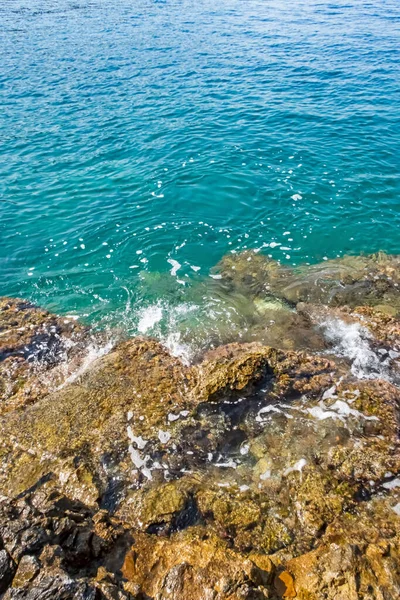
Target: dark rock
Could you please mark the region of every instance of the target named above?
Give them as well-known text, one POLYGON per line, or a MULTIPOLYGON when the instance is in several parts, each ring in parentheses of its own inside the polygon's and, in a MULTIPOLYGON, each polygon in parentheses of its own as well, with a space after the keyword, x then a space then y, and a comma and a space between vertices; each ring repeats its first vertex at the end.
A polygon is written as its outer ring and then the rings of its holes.
POLYGON ((39 579, 32 585, 27 588, 10 588, 3 597, 3 600, 95 600, 99 600, 99 595, 98 590, 93 586, 84 581, 77 581, 72 579, 65 575, 60 576, 52 577, 44 577, 39 579))
POLYGON ((0 594, 4 592, 10 584, 14 576, 16 568, 15 564, 12 559, 8 552, 4 548, 0 552, 0 594))

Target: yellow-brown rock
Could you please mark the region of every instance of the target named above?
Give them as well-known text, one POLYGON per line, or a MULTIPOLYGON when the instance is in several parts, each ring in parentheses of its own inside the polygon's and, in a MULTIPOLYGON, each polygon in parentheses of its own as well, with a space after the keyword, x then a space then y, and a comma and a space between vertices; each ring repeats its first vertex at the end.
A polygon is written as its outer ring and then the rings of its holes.
POLYGON ((88 340, 88 330, 74 320, 58 317, 24 300, 11 298, 0 298, 0 414, 35 402, 64 381, 69 376, 67 364, 78 366, 88 340))
MULTIPOLYGON (((273 348, 257 343, 234 343, 208 351, 195 365, 185 365, 154 340, 138 338, 119 343, 113 350, 63 383, 54 392, 49 386, 39 387, 21 348, 36 343, 37 329, 59 321, 48 313, 10 301, 5 303, 3 324, 19 329, 26 313, 33 330, 5 334, 0 369, 15 365, 11 386, 20 385, 29 401, 13 403, 19 391, 7 392, 0 421, 0 567, 4 573, 4 600, 26 597, 131 600, 255 600, 289 598, 304 600, 385 600, 400 597, 400 447, 398 438, 400 399, 394 366, 398 324, 396 318, 377 309, 301 307, 312 324, 325 315, 368 328, 368 351, 382 357, 384 381, 376 378, 377 370, 356 376, 351 367, 352 356, 336 356, 332 345, 311 353, 273 348), (33 381, 37 395, 26 392, 33 381)), ((291 275, 260 259, 247 280, 244 269, 230 285, 251 288, 261 312, 275 309, 262 304, 257 278, 268 274, 270 286, 291 275)), ((353 270, 372 264, 385 278, 390 271, 387 259, 377 257, 344 267, 343 279, 353 295, 358 281, 353 270)), ((41 368, 51 374, 62 363, 53 364, 45 352, 41 368)), ((379 301, 388 299, 379 285, 379 301)), ((332 267, 332 278, 327 282, 333 286, 337 274, 332 267)))
POLYGON ((206 600, 210 598, 236 600, 253 597, 258 592, 258 598, 268 598, 268 590, 263 591, 263 582, 269 583, 273 569, 272 563, 268 560, 254 555, 248 558, 230 549, 226 543, 203 528, 199 527, 177 533, 169 539, 159 539, 145 535, 135 535, 135 543, 126 557, 122 570, 124 577, 139 588, 141 593, 153 598, 170 598, 174 600, 206 600))

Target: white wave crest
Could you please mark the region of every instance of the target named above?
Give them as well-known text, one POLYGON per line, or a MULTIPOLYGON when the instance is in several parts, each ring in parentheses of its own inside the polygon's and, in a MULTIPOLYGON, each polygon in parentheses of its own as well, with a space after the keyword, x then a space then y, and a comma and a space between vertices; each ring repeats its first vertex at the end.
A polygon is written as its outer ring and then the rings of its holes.
POLYGON ((333 344, 333 352, 338 356, 348 359, 351 363, 351 371, 354 376, 360 379, 374 379, 379 378, 388 379, 388 373, 387 366, 372 348, 370 343, 373 337, 368 330, 357 323, 347 323, 338 318, 328 320, 321 325, 325 336, 328 341, 333 344))
POLYGON ((143 334, 153 329, 155 325, 161 321, 163 317, 163 309, 160 303, 158 303, 149 306, 141 310, 139 314, 139 319, 137 327, 138 331, 143 334))

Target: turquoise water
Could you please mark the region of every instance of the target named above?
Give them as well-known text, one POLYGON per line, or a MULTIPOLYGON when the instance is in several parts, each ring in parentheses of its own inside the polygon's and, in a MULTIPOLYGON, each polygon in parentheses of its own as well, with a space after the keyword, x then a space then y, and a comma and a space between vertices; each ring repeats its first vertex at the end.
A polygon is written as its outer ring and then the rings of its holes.
POLYGON ((180 301, 193 282, 208 277, 210 268, 228 251, 257 247, 285 263, 315 262, 349 253, 378 251, 400 253, 400 6, 398 0, 348 1, 189 0, 92 0, 7 0, 0 5, 0 211, 0 293, 27 297, 58 312, 83 315, 94 321, 121 314, 180 291, 180 301))

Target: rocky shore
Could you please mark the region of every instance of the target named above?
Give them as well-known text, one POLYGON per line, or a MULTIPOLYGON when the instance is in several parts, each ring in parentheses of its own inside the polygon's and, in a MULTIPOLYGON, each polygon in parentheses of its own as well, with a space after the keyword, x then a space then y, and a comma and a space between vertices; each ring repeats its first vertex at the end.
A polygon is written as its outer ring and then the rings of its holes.
POLYGON ((350 257, 292 271, 254 252, 225 256, 215 270, 222 290, 246 298, 256 317, 239 343, 229 339, 198 352, 190 365, 171 355, 159 341, 145 337, 122 340, 106 354, 89 364, 86 350, 99 336, 78 322, 51 314, 21 299, 0 299, 0 598, 19 599, 253 600, 291 598, 302 600, 393 600, 400 597, 400 378, 400 257, 383 255, 350 257))

